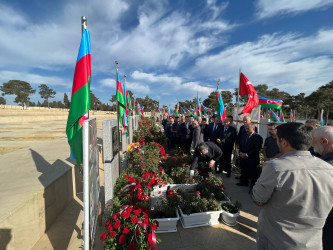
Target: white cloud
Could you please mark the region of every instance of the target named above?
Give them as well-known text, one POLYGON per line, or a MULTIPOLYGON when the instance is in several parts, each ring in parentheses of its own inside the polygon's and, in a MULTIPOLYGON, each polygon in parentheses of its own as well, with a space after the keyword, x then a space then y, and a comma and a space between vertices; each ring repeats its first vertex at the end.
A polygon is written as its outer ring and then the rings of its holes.
POLYGON ((29 83, 34 87, 35 87, 40 84, 45 84, 49 86, 49 87, 56 86, 63 86, 67 88, 71 88, 72 86, 72 80, 67 80, 59 77, 51 76, 43 76, 36 74, 27 73, 23 72, 19 72, 2 70, 1 72, 0 70, 0 82, 6 82, 10 80, 20 80, 25 81, 29 83))
POLYGON ((257 14, 258 18, 265 18, 270 17, 281 14, 295 14, 316 9, 328 7, 333 4, 332 0, 310 0, 312 1, 304 0, 259 0, 256 2, 257 14))
POLYGON ((227 87, 238 87, 238 69, 242 66, 242 70, 247 76, 253 84, 268 84, 269 87, 276 87, 291 93, 297 93, 301 92, 310 93, 320 86, 332 80, 333 76, 332 66, 333 64, 333 58, 329 56, 333 53, 333 30, 321 30, 313 36, 303 37, 299 34, 292 33, 284 34, 274 34, 261 36, 258 41, 252 42, 247 42, 226 48, 218 54, 199 58, 196 62, 196 66, 190 74, 197 75, 197 72, 204 72, 209 77, 221 77, 222 82, 230 82, 231 86, 227 84, 227 87))
POLYGON ((170 101, 176 102, 177 96, 182 96, 182 98, 192 98, 196 96, 197 92, 200 93, 200 97, 204 97, 208 96, 211 92, 215 90, 214 88, 206 86, 200 82, 192 81, 188 81, 180 77, 170 76, 166 74, 161 74, 147 73, 136 71, 134 71, 131 76, 134 79, 138 81, 147 83, 153 90, 154 88, 154 93, 158 93, 159 95, 171 97, 170 101))

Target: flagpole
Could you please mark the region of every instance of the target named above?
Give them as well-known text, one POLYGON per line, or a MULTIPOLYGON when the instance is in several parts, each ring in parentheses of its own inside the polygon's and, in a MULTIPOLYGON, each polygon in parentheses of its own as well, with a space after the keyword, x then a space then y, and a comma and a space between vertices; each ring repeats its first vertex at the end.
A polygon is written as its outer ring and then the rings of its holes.
POLYGON ((197 108, 197 119, 199 115, 199 110, 198 107, 199 107, 198 104, 199 106, 198 101, 198 90, 197 93, 197 106, 196 104, 197 108))
MULTIPOLYGON (((88 187, 89 179, 89 169, 86 165, 84 169, 83 167, 83 163, 81 163, 81 170, 83 170, 83 174, 84 184, 83 189, 84 207, 83 205, 84 215, 83 229, 84 233, 83 235, 84 243, 84 249, 87 250, 90 248, 89 226, 89 206, 88 208, 89 200, 89 185, 88 187)), ((81 32, 81 36, 83 36, 84 32, 84 31, 87 27, 87 19, 84 15, 81 18, 81 28, 82 28, 81 32)), ((88 109, 87 113, 88 119, 89 117, 89 111, 88 109)), ((83 139, 84 137, 86 135, 83 135, 83 139)))
MULTIPOLYGON (((119 155, 118 159, 119 175, 119 177, 121 173, 121 169, 120 165, 121 167, 120 152, 120 130, 119 121, 120 123, 119 116, 119 102, 117 101, 116 109, 117 115, 117 135, 118 151, 119 155)), ((116 67, 116 83, 118 86, 118 80, 117 78, 119 66, 118 65, 118 61, 115 61, 116 67)))

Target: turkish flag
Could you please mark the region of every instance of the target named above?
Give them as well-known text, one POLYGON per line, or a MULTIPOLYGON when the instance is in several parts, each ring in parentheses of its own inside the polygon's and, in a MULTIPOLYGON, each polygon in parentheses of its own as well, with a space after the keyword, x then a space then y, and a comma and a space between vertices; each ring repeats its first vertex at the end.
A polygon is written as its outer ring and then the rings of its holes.
POLYGON ((243 114, 244 113, 251 113, 253 108, 259 103, 259 98, 256 91, 251 83, 243 73, 240 74, 239 94, 240 95, 248 95, 248 101, 246 105, 242 111, 239 115, 243 114))

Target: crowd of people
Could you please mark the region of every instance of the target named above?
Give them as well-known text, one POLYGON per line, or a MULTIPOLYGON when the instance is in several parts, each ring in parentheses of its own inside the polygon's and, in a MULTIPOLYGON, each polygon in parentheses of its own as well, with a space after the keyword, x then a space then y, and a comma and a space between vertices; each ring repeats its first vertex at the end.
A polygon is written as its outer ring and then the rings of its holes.
POLYGON ((257 132, 257 128, 249 116, 243 116, 243 124, 237 132, 232 115, 221 121, 220 117, 212 117, 210 122, 205 118, 189 116, 180 117, 170 117, 164 116, 162 122, 168 143, 168 149, 171 150, 178 146, 188 153, 193 155, 190 173, 192 177, 196 168, 204 176, 213 171, 217 173, 226 172, 226 178, 231 176, 231 165, 233 153, 238 155, 241 175, 236 177, 239 181, 238 186, 249 186, 249 192, 254 202, 261 207, 258 222, 257 243, 258 249, 323 249, 333 249, 331 236, 333 232, 333 215, 331 211, 333 206, 333 126, 323 126, 316 120, 307 120, 305 124, 299 123, 268 124, 268 130, 269 136, 264 140, 257 132), (264 153, 262 171, 259 178, 257 168, 260 162, 260 152, 264 153))

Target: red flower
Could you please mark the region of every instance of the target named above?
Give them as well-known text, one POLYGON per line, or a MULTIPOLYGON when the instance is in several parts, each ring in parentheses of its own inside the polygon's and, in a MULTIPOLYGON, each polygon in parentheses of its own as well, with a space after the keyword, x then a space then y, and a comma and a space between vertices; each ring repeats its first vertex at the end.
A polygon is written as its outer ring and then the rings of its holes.
POLYGON ((135 210, 134 211, 133 213, 137 216, 141 213, 141 209, 140 208, 135 210))
POLYGON ((157 229, 157 224, 155 223, 152 224, 152 229, 155 230, 157 229))
POLYGON ((129 213, 125 211, 125 212, 122 213, 122 217, 125 219, 127 219, 129 217, 129 213))
POLYGON ((105 225, 106 226, 108 226, 110 224, 110 220, 108 220, 105 225))
POLYGON ((196 191, 197 194, 200 194, 200 191, 196 191))
POLYGON ((225 188, 225 185, 223 184, 220 185, 222 186, 220 187, 225 188))
POLYGON ((138 237, 141 233, 140 229, 136 229, 135 231, 135 235, 138 237))
POLYGON ((131 216, 131 221, 133 224, 137 223, 138 220, 137 217, 133 216, 132 218, 131 216))
POLYGON ((152 184, 150 183, 148 183, 147 187, 150 188, 151 188, 152 184))
POLYGON ((112 231, 113 229, 113 228, 112 224, 109 224, 108 227, 108 231, 112 231))
POLYGON ((133 211, 133 207, 129 206, 131 207, 128 207, 127 212, 130 213, 133 211))
POLYGON ((123 231, 123 234, 127 234, 131 231, 129 227, 127 226, 126 226, 123 231))
POLYGON ((147 227, 149 225, 149 221, 150 220, 146 219, 145 218, 144 223, 147 227))
POLYGON ((159 171, 163 171, 163 168, 161 167, 159 167, 159 171))
POLYGON ((121 224, 119 220, 117 220, 114 224, 114 228, 117 229, 121 226, 121 224))
POLYGON ((122 245, 126 242, 126 237, 123 233, 119 238, 119 244, 122 245))
POLYGON ((116 232, 115 231, 111 231, 110 234, 111 239, 112 238, 116 237, 116 232))
POLYGON ((128 250, 135 250, 136 248, 136 244, 134 240, 133 243, 132 241, 128 248, 128 250))
POLYGON ((112 218, 114 220, 116 220, 118 216, 117 214, 114 214, 112 218))
POLYGON ((103 243, 107 237, 107 235, 108 234, 104 233, 100 236, 100 239, 103 243))
POLYGON ((148 236, 148 242, 151 243, 152 243, 152 236, 151 232, 148 236))

